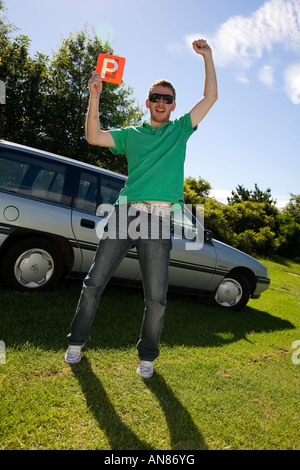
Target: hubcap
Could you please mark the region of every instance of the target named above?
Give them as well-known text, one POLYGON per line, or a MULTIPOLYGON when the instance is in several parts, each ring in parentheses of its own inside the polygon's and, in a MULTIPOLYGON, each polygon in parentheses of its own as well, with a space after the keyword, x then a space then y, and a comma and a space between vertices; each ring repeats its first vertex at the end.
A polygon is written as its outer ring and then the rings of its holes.
POLYGON ((224 307, 231 307, 237 304, 241 300, 243 292, 240 283, 233 279, 229 278, 225 278, 221 283, 218 288, 215 297, 216 302, 220 305, 224 307))
POLYGON ((15 276, 18 282, 23 286, 27 288, 36 288, 41 286, 48 282, 52 276, 54 271, 54 263, 53 259, 49 253, 44 250, 38 248, 34 248, 22 253, 16 261, 14 270, 15 276))

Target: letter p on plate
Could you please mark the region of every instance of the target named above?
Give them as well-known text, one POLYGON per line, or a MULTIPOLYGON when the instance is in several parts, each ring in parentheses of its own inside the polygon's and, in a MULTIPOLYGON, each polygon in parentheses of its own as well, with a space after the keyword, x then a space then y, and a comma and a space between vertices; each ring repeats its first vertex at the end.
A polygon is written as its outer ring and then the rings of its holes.
POLYGON ((99 73, 100 71, 101 79, 104 81, 117 84, 121 84, 123 72, 125 64, 125 58, 103 54, 99 54, 96 69, 99 73))

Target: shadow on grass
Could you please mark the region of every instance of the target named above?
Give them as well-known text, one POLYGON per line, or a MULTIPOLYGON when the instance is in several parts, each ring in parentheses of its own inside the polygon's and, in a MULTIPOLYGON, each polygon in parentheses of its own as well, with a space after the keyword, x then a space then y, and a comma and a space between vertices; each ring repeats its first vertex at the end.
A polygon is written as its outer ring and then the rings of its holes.
POLYGON ((152 378, 144 381, 149 390, 155 395, 159 402, 166 419, 170 435, 172 450, 209 450, 201 434, 196 426, 187 410, 177 398, 172 390, 161 375, 155 372, 152 378))
POLYGON ((101 430, 105 432, 112 450, 151 450, 151 446, 139 439, 133 431, 125 424, 121 420, 109 398, 100 380, 92 369, 89 360, 83 357, 80 363, 71 366, 75 377, 76 377, 85 396, 87 408, 92 412, 101 430))
MULTIPOLYGON (((251 307, 247 307, 239 313, 209 306, 192 296, 173 294, 169 294, 165 322, 162 335, 162 342, 170 346, 176 345, 206 347, 215 347, 245 339, 249 333, 265 333, 296 328, 291 322, 251 307)), ((12 292, 0 288, 0 339, 4 341, 7 347, 17 347, 29 342, 40 348, 55 350, 60 350, 67 345, 66 337, 69 332, 70 324, 75 311, 81 288, 81 283, 67 282, 54 291, 46 293, 32 293, 12 292)), ((144 306, 142 290, 138 289, 112 286, 108 286, 102 298, 92 326, 91 335, 92 339, 88 342, 87 347, 100 347, 117 349, 135 346, 139 336, 144 306)))
MULTIPOLYGON (((141 440, 120 418, 109 398, 99 378, 93 371, 90 363, 88 359, 83 357, 80 363, 72 366, 72 371, 78 382, 86 399, 87 408, 92 412, 101 430, 105 432, 112 450, 154 450, 149 444, 141 440)), ((155 395, 159 402, 166 419, 170 435, 171 447, 174 450, 202 450, 207 449, 205 442, 187 410, 183 406, 160 374, 155 373, 152 379, 144 380, 144 382, 150 391, 155 395)))
POLYGON ((170 310, 167 315, 162 336, 162 340, 167 344, 171 346, 180 345, 206 347, 218 347, 243 340, 249 341, 248 336, 251 333, 268 333, 292 329, 296 327, 289 321, 270 314, 270 313, 247 306, 243 310, 238 312, 224 309, 220 307, 209 306, 199 302, 193 298, 187 298, 183 299, 181 295, 170 295, 169 302, 170 310))
POLYGON ((295 264, 300 265, 300 259, 295 259, 285 258, 279 255, 273 255, 271 258, 269 257, 262 258, 262 262, 264 262, 264 258, 268 263, 268 261, 279 264, 282 266, 290 266, 291 262, 294 266, 295 264))

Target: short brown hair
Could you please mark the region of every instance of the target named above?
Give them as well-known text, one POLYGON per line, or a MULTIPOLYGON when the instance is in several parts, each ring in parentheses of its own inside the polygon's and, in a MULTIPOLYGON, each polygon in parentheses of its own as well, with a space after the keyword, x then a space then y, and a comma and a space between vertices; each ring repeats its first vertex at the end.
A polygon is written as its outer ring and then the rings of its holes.
POLYGON ((148 99, 153 91, 153 88, 157 86, 162 86, 171 89, 173 93, 174 101, 176 100, 176 92, 174 87, 168 80, 164 79, 159 79, 161 80, 157 80, 150 86, 148 94, 148 99))

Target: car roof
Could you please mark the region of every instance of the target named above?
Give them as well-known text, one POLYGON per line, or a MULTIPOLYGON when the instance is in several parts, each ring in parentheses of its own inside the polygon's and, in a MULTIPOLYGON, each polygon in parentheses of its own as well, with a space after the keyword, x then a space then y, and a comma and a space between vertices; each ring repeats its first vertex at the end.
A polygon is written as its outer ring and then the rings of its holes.
POLYGON ((42 150, 34 148, 20 144, 0 139, 0 147, 4 148, 20 150, 21 151, 25 151, 38 156, 47 156, 47 157, 57 161, 64 162, 81 167, 85 169, 88 169, 99 172, 122 179, 126 179, 127 176, 116 172, 105 169, 99 166, 94 165, 78 160, 56 154, 42 150))

